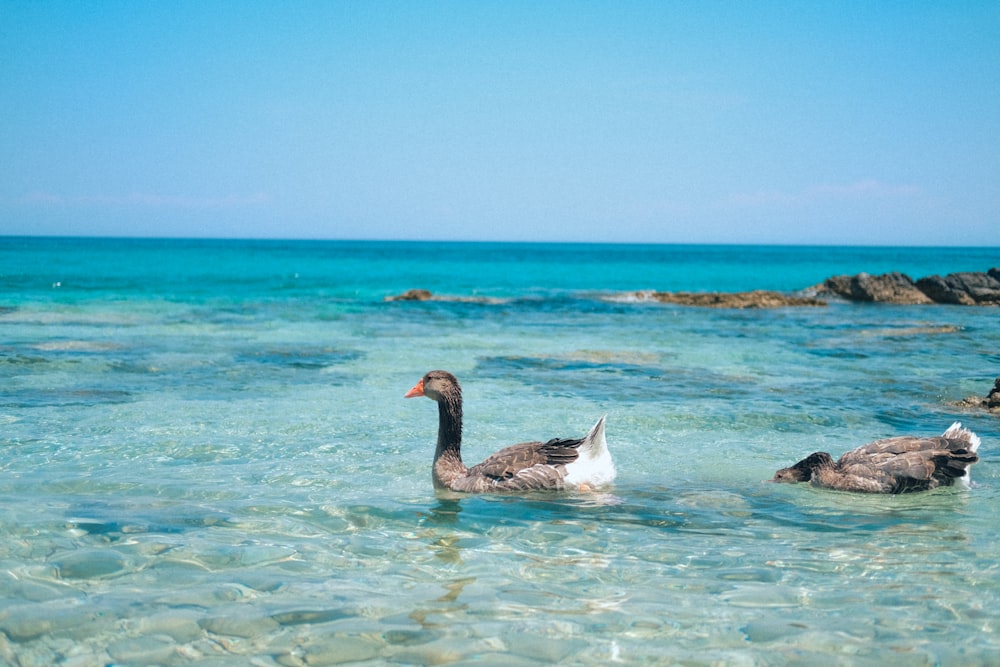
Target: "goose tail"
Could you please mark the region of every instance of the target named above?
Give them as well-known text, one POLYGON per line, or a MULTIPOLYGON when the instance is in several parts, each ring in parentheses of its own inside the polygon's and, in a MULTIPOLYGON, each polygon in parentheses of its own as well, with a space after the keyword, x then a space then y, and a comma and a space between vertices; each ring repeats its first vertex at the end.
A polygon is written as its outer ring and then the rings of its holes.
POLYGON ((980 438, 970 430, 962 426, 961 422, 956 421, 943 433, 942 437, 949 439, 960 440, 966 443, 965 449, 971 452, 977 452, 980 445, 980 438))
POLYGON ((605 433, 605 426, 606 416, 604 414, 590 430, 584 438, 579 449, 582 455, 592 458, 598 458, 602 452, 607 451, 607 445, 605 433))
POLYGON ((577 460, 567 466, 566 484, 594 488, 609 484, 616 478, 616 470, 607 446, 605 434, 606 415, 600 418, 583 439, 578 449, 579 456, 577 460))
POLYGON ((942 437, 952 440, 957 440, 965 443, 963 448, 955 448, 946 462, 942 462, 945 476, 955 477, 960 485, 966 488, 971 487, 970 472, 969 468, 978 460, 977 451, 980 445, 980 438, 972 431, 963 427, 961 423, 956 421, 943 433, 942 437))

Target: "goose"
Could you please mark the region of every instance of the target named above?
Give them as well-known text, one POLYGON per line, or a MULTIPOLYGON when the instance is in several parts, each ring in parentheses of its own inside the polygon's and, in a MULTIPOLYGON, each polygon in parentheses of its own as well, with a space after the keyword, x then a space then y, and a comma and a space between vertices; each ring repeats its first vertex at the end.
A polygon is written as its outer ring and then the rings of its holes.
POLYGON ((952 485, 957 479, 968 485, 968 468, 978 460, 979 437, 956 421, 939 437, 902 436, 880 439, 847 452, 836 463, 827 452, 816 452, 790 467, 777 470, 772 481, 791 483, 808 481, 815 486, 850 492, 892 494, 921 491, 952 485))
POLYGON ((462 396, 460 384, 454 374, 441 370, 433 370, 424 375, 416 385, 405 394, 405 398, 424 396, 438 402, 439 424, 437 443, 433 461, 432 474, 435 489, 467 493, 495 493, 546 490, 578 489, 586 492, 611 483, 617 475, 605 438, 605 416, 601 417, 584 438, 555 438, 546 442, 534 441, 512 445, 496 452, 477 465, 467 468, 461 457, 462 431, 462 396))

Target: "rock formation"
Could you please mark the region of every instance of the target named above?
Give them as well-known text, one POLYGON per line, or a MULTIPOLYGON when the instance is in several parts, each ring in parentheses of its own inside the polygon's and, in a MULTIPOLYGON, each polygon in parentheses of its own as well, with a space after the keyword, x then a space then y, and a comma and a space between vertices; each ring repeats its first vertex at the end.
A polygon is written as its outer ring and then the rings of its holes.
POLYGON ((401 301, 428 301, 451 302, 495 304, 507 303, 506 299, 491 297, 463 296, 440 296, 432 294, 429 290, 423 289, 411 289, 399 295, 393 295, 384 297, 384 301, 388 302, 401 301))
POLYGON ((386 296, 384 300, 387 301, 425 301, 433 299, 433 295, 429 290, 423 289, 411 289, 401 294, 392 296, 386 296))
POLYGON ((905 304, 929 304, 934 302, 921 291, 910 277, 898 272, 872 276, 867 273, 860 273, 854 276, 835 276, 827 279, 817 291, 817 296, 828 294, 853 301, 905 304))
POLYGON ((793 306, 827 306, 826 302, 818 298, 786 295, 778 292, 763 290, 756 290, 748 292, 722 293, 718 292, 659 292, 653 291, 629 293, 616 300, 643 301, 653 300, 664 303, 692 306, 720 308, 773 308, 793 306))
MULTIPOLYGON (((774 308, 796 306, 826 306, 829 299, 841 299, 849 301, 908 305, 947 304, 989 306, 1000 306, 1000 268, 993 268, 986 272, 964 272, 949 274, 943 277, 936 275, 914 280, 905 274, 898 272, 875 275, 863 273, 830 277, 820 284, 796 294, 789 294, 766 290, 757 290, 745 292, 660 292, 652 290, 635 291, 601 297, 612 301, 654 301, 680 305, 721 308, 774 308)), ((472 296, 438 296, 425 289, 411 289, 398 295, 384 297, 386 301, 438 301, 494 304, 507 303, 506 299, 472 296)))
POLYGON ((979 273, 967 272, 950 274, 942 278, 936 275, 919 279, 916 284, 919 289, 930 297, 934 302, 946 304, 977 305, 1000 305, 1000 269, 992 269, 987 273, 979 273))
POLYGON ((829 278, 820 285, 810 289, 809 292, 819 298, 828 297, 853 301, 904 304, 1000 305, 1000 269, 994 268, 985 273, 975 272, 954 273, 943 277, 935 275, 914 281, 908 276, 898 272, 876 275, 862 273, 852 276, 836 276, 829 278))
POLYGON ((996 378, 993 388, 986 397, 971 396, 959 402, 960 406, 986 409, 992 413, 1000 415, 1000 377, 996 378))

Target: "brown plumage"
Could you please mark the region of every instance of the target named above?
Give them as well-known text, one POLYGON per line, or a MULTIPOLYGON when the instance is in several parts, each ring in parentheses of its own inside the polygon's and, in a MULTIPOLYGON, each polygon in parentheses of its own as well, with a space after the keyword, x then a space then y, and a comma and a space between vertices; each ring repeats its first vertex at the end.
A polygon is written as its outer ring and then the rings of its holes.
POLYGON ((967 477, 967 469, 978 460, 977 450, 980 443, 979 437, 956 422, 942 436, 934 437, 901 436, 878 440, 849 451, 836 461, 826 452, 817 452, 789 467, 776 471, 773 481, 791 483, 809 481, 815 486, 845 491, 869 493, 902 493, 928 490, 941 486, 947 486, 967 477))
POLYGON ((460 385, 454 375, 445 371, 429 371, 404 397, 426 396, 437 402, 439 411, 439 430, 432 471, 435 488, 472 493, 561 489, 569 487, 588 488, 609 483, 614 479, 615 470, 606 446, 603 416, 584 438, 525 442, 502 449, 471 468, 464 465, 461 456, 462 430, 462 398, 460 385))

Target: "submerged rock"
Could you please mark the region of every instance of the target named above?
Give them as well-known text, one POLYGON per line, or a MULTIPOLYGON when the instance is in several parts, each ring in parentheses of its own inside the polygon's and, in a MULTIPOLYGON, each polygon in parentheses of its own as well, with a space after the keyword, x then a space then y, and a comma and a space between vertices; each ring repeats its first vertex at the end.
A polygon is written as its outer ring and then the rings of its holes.
POLYGON ((117 576, 125 571, 127 563, 125 558, 118 552, 108 549, 82 549, 64 554, 52 561, 57 568, 62 579, 93 579, 117 576))
MULTIPOLYGON (((942 276, 935 275, 914 280, 904 273, 896 272, 874 275, 863 272, 855 275, 839 275, 828 278, 822 283, 793 294, 764 290, 737 292, 661 292, 653 290, 641 290, 598 297, 608 300, 623 302, 653 301, 699 307, 726 308, 775 308, 795 306, 826 306, 829 299, 840 299, 848 301, 907 305, 951 304, 1000 306, 1000 268, 993 268, 986 272, 960 272, 942 276)), ((384 297, 384 301, 427 301, 495 304, 506 303, 507 299, 473 296, 442 296, 425 289, 411 289, 399 294, 384 297)))
POLYGON ((306 645, 296 648, 295 652, 290 652, 277 656, 277 662, 282 665, 306 665, 311 666, 326 665, 357 664, 376 659, 385 644, 373 636, 353 636, 340 633, 334 633, 315 638, 306 645))
POLYGON ((392 295, 384 297, 384 302, 407 301, 429 301, 494 304, 506 303, 505 299, 490 297, 462 296, 442 296, 434 295, 431 291, 424 289, 411 289, 397 295, 392 295))
POLYGON ((388 302, 395 301, 422 301, 431 300, 433 297, 432 293, 428 290, 424 289, 411 289, 401 294, 392 296, 386 296, 384 300, 388 302))
POLYGON ((794 306, 827 306, 826 302, 820 299, 808 296, 793 296, 766 290, 753 290, 755 291, 726 293, 720 292, 635 292, 626 294, 622 300, 655 301, 680 305, 717 308, 734 308, 738 309, 755 308, 776 308, 794 306))
POLYGON ((128 638, 115 642, 108 647, 108 653, 114 660, 122 663, 139 664, 164 664, 170 662, 176 655, 176 644, 168 638, 159 636, 143 636, 132 638, 128 638))
POLYGON ((269 617, 249 614, 228 614, 199 619, 199 625, 206 631, 218 635, 222 635, 232 637, 249 638, 265 636, 279 628, 278 622, 269 617))

